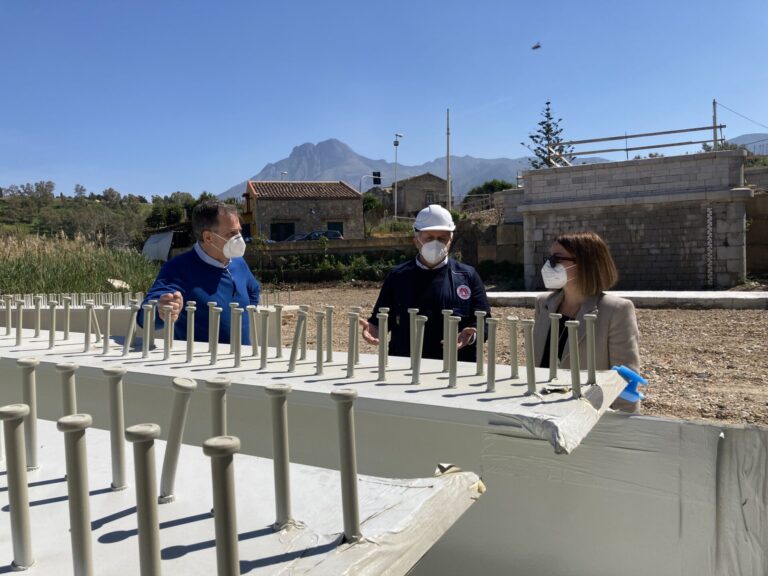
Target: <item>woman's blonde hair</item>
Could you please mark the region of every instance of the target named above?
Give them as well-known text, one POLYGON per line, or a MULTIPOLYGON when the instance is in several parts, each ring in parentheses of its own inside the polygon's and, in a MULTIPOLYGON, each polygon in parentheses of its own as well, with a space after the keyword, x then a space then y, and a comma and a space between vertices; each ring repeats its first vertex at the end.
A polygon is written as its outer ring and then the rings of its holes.
POLYGON ((562 234, 553 240, 562 246, 575 258, 578 269, 578 273, 574 281, 583 295, 596 295, 611 288, 617 283, 619 276, 608 246, 598 234, 590 231, 562 234))

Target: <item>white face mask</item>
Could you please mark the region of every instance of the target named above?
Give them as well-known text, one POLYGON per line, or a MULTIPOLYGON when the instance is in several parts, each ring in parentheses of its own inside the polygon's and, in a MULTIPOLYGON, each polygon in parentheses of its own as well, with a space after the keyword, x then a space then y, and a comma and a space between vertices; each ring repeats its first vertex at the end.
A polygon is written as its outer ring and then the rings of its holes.
POLYGON ((420 252, 423 259, 430 265, 435 265, 443 261, 448 255, 448 246, 437 240, 434 240, 421 245, 420 252))
MULTIPOLYGON (((241 257, 243 256, 246 248, 245 242, 241 234, 239 234, 225 241, 222 251, 225 258, 230 259, 241 257)), ((224 240, 225 240, 221 235, 211 232, 216 236, 224 240)))
POLYGON ((567 270, 574 267, 575 263, 567 268, 558 263, 553 269, 549 261, 546 261, 541 270, 542 278, 546 289, 550 289, 555 290, 563 288, 568 282, 567 270))

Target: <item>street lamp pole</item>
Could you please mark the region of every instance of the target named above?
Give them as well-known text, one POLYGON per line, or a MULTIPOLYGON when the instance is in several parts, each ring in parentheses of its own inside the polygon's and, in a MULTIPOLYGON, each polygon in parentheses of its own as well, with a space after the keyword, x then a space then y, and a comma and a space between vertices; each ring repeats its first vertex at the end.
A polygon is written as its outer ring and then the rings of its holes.
POLYGON ((397 219, 397 203, 398 199, 397 190, 397 167, 398 163, 397 158, 399 143, 399 139, 403 138, 403 134, 396 133, 394 142, 393 142, 395 154, 394 175, 394 183, 393 187, 394 199, 394 216, 395 222, 397 219))

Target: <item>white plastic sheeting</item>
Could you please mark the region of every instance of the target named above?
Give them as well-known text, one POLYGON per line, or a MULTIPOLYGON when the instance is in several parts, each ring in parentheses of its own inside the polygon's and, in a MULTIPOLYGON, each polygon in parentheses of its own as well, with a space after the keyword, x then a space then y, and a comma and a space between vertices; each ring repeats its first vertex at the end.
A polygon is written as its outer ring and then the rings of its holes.
POLYGON ((151 235, 146 241, 142 250, 143 255, 149 260, 156 261, 167 261, 171 248, 173 237, 173 231, 151 235))

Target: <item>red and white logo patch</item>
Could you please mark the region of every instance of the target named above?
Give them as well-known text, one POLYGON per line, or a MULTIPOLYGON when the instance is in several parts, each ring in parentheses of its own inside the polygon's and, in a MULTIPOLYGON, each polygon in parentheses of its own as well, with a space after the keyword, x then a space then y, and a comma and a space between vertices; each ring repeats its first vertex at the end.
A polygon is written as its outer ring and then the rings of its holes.
POLYGON ((471 289, 466 285, 463 284, 457 287, 456 292, 459 298, 463 300, 468 300, 471 296, 471 289))

